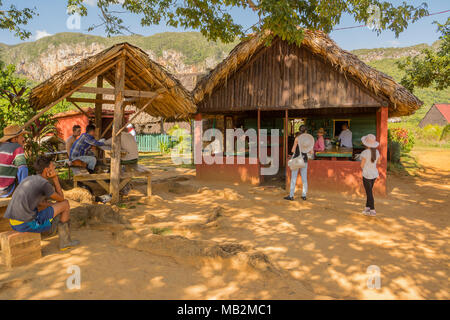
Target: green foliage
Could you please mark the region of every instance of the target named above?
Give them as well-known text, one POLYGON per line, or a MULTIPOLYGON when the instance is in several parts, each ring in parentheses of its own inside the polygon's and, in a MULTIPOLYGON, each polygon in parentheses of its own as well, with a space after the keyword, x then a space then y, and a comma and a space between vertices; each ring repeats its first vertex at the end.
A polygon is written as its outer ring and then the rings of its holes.
POLYGON ((405 76, 402 78, 401 83, 412 92, 416 86, 420 88, 433 87, 440 91, 441 90, 448 88, 450 84, 450 16, 444 24, 433 23, 438 24, 438 31, 443 34, 440 38, 442 41, 441 45, 436 52, 429 49, 424 49, 422 52, 422 56, 409 57, 404 61, 397 62, 400 69, 406 72, 405 76))
MULTIPOLYGON (((391 2, 378 0, 325 0, 321 1, 299 0, 261 0, 257 2, 250 0, 186 0, 181 2, 176 0, 127 0, 120 4, 118 0, 98 0, 97 5, 102 23, 89 27, 89 31, 101 26, 109 37, 129 31, 120 16, 120 10, 134 14, 139 17, 142 26, 160 25, 162 23, 172 27, 182 27, 188 29, 199 30, 207 39, 215 41, 219 39, 225 43, 233 42, 238 37, 243 37, 247 30, 241 25, 235 22, 230 13, 230 9, 252 10, 259 18, 259 22, 251 27, 252 31, 259 32, 270 29, 274 34, 290 42, 300 43, 302 39, 302 33, 298 27, 323 30, 328 33, 339 23, 343 15, 350 15, 357 23, 368 23, 372 16, 371 6, 377 6, 382 14, 375 30, 378 34, 383 30, 389 30, 394 32, 396 36, 405 30, 410 22, 414 22, 428 14, 426 2, 416 8, 406 2, 394 6, 391 2)), ((77 7, 83 16, 88 15, 88 9, 83 0, 68 0, 68 5, 77 7)))
POLYGON ((418 130, 418 133, 420 133, 422 139, 427 140, 439 141, 442 135, 443 127, 436 125, 429 124, 420 130, 418 130))
POLYGON ((443 128, 442 133, 440 139, 440 141, 450 141, 450 124, 448 124, 443 128))
POLYGON ((412 150, 415 141, 414 136, 409 130, 402 128, 393 128, 388 130, 388 141, 389 143, 394 142, 396 142, 400 144, 402 154, 403 153, 408 153, 412 150))
POLYGON ((170 152, 170 147, 169 142, 164 141, 160 141, 159 143, 159 147, 161 154, 166 154, 170 152))
MULTIPOLYGON (((26 80, 14 76, 15 68, 12 64, 7 66, 0 62, 0 135, 2 135, 3 130, 6 126, 14 124, 23 125, 38 113, 29 106, 29 99, 30 89, 26 80)), ((56 133, 55 122, 50 113, 42 116, 31 124, 27 129, 31 133, 25 136, 25 142, 24 149, 30 171, 32 171, 32 165, 38 155, 52 150, 49 145, 40 141, 47 135, 56 133)))
MULTIPOLYGON (((424 102, 424 105, 412 115, 404 118, 407 123, 417 126, 433 104, 438 102, 441 103, 445 103, 450 102, 450 88, 438 91, 433 88, 416 88, 414 93, 418 98, 424 102)), ((387 58, 369 62, 368 64, 380 71, 385 73, 394 78, 399 83, 405 73, 398 67, 396 63, 399 59, 387 58)), ((395 48, 397 49, 394 55, 400 55, 407 51, 416 50, 417 45, 413 47, 401 48, 395 48)), ((404 61, 406 59, 401 57, 400 61, 404 61)), ((360 54, 366 54, 371 52, 369 52, 360 54)))
POLYGON ((4 30, 8 30, 15 33, 13 34, 23 40, 28 39, 32 33, 23 28, 23 26, 27 25, 30 20, 36 15, 35 8, 31 9, 29 8, 19 9, 13 4, 8 7, 10 8, 5 8, 1 0, 0 1, 0 29, 4 30))

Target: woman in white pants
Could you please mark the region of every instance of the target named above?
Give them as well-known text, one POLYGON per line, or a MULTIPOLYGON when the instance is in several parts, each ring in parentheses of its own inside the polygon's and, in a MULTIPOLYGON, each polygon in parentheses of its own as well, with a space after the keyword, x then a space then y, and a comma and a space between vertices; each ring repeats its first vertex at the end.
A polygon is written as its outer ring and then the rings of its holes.
POLYGON ((307 193, 308 187, 307 179, 308 159, 308 153, 313 154, 314 140, 313 136, 307 133, 306 126, 302 125, 298 134, 295 139, 293 147, 291 151, 294 158, 298 157, 301 154, 305 163, 305 167, 303 168, 291 171, 291 175, 290 192, 289 196, 288 196, 283 199, 290 200, 294 200, 294 196, 298 173, 299 170, 301 175, 302 183, 302 199, 306 200, 307 193))

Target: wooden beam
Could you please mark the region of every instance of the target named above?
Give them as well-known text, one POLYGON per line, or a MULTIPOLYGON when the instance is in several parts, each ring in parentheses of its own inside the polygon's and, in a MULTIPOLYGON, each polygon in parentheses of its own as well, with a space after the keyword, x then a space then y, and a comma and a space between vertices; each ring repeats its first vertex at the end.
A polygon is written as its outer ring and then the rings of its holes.
MULTIPOLYGON (((114 95, 115 93, 115 89, 113 88, 91 87, 82 87, 77 90, 77 92, 84 93, 91 93, 99 95, 103 94, 108 95, 114 95)), ((152 98, 156 95, 157 95, 157 93, 152 91, 148 91, 132 90, 124 89, 123 92, 124 92, 124 96, 131 97, 152 98)))
MULTIPOLYGON (((69 102, 88 103, 95 103, 93 104, 99 103, 104 104, 108 104, 115 105, 115 100, 94 99, 86 98, 68 97, 69 98, 65 99, 69 102)), ((134 98, 130 99, 124 99, 124 101, 123 102, 128 105, 138 101, 134 98)))
MULTIPOLYGON (((96 104, 95 102, 95 115, 96 135, 96 139, 100 139, 100 135, 102 131, 102 104, 101 102, 97 102, 96 104)), ((97 78, 97 88, 103 88, 103 77, 104 76, 100 75, 97 78)), ((103 100, 103 94, 99 93, 96 96, 96 100, 103 100)))
POLYGON ((114 66, 119 60, 115 61, 114 61, 98 71, 86 80, 82 82, 73 89, 56 100, 45 107, 37 114, 35 116, 22 126, 22 129, 27 127, 32 123, 57 104, 68 97, 69 97, 79 88, 90 81, 93 78, 103 73, 114 66))
POLYGON ((118 131, 116 135, 118 135, 125 129, 128 124, 132 123, 133 120, 142 112, 158 97, 156 95, 154 98, 149 101, 133 115, 131 119, 118 131))
POLYGON ((71 101, 72 104, 78 109, 89 119, 89 115, 79 106, 76 104, 76 102, 71 101))
POLYGON ((111 174, 110 185, 110 190, 112 197, 111 202, 114 204, 118 203, 120 199, 119 189, 120 181, 120 172, 121 168, 120 164, 121 160, 121 137, 116 135, 122 125, 122 120, 124 111, 122 107, 124 96, 125 74, 125 59, 121 59, 117 65, 115 79, 115 106, 113 124, 112 146, 111 151, 111 166, 110 170, 111 174))

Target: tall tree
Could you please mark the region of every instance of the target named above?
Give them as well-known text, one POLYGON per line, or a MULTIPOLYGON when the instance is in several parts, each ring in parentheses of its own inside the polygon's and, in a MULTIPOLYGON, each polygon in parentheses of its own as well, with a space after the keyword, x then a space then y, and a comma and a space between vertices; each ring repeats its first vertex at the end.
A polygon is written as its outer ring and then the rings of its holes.
POLYGON ((37 14, 34 7, 33 9, 29 8, 18 9, 15 5, 10 5, 9 7, 5 7, 2 0, 0 0, 0 29, 5 30, 9 30, 14 33, 16 37, 18 37, 23 40, 28 38, 31 36, 31 32, 23 28, 33 17, 37 14))
MULTIPOLYGON (((243 26, 235 21, 230 13, 230 8, 238 8, 252 10, 259 16, 259 22, 250 28, 255 32, 269 29, 276 35, 291 42, 301 43, 302 33, 298 31, 298 27, 323 30, 328 33, 338 24, 344 14, 352 15, 356 22, 363 23, 376 20, 375 29, 378 33, 384 30, 392 30, 397 36, 406 29, 410 22, 414 22, 428 14, 426 2, 416 7, 404 2, 397 6, 387 1, 373 0, 98 0, 97 5, 102 23, 89 28, 103 27, 108 35, 118 34, 128 30, 120 16, 119 6, 123 11, 139 15, 141 26, 150 26, 165 23, 169 26, 197 29, 210 40, 220 40, 226 43, 234 41, 237 36, 242 37, 248 30, 244 30, 243 26)), ((82 15, 87 15, 88 9, 85 5, 83 0, 68 0, 68 7, 76 10, 82 15)))
POLYGON ((428 48, 423 50, 421 55, 413 57, 408 57, 405 61, 401 61, 397 63, 400 69, 405 71, 405 75, 400 82, 411 91, 416 87, 422 88, 433 87, 437 90, 444 90, 450 86, 450 18, 448 18, 445 24, 434 23, 438 25, 438 31, 443 35, 440 37, 441 43, 437 51, 434 51, 428 48))

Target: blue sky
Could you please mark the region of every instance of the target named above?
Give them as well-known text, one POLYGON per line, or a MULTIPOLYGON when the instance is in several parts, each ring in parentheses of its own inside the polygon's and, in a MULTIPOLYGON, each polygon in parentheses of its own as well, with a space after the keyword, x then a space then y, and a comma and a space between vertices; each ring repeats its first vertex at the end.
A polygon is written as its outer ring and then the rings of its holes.
MULTIPOLYGON (((330 35, 343 49, 350 50, 364 48, 391 47, 393 46, 400 47, 424 43, 430 44, 438 39, 439 35, 436 31, 436 26, 431 23, 436 20, 442 23, 448 18, 449 12, 438 15, 424 18, 408 27, 408 29, 397 38, 391 31, 385 31, 379 36, 374 32, 366 28, 333 31, 330 35)), ((31 40, 50 34, 74 31, 67 28, 66 0, 4 0, 2 5, 7 6, 13 2, 18 8, 29 7, 36 7, 39 14, 26 28, 34 34, 31 40)), ((138 16, 127 14, 122 17, 133 32, 146 36, 165 31, 184 31, 186 30, 171 28, 163 25, 141 28, 138 16)), ((102 28, 87 33, 88 26, 99 23, 96 8, 88 5, 90 12, 88 16, 81 19, 81 29, 76 31, 96 35, 104 35, 102 28)), ((430 13, 438 12, 450 9, 450 0, 414 0, 407 3, 418 5, 424 2, 428 3, 430 13)), ((257 21, 256 16, 250 11, 244 11, 237 8, 231 11, 237 22, 248 28, 257 21)), ((8 44, 16 44, 23 41, 15 37, 9 31, 1 30, 0 35, 0 42, 8 44)), ((338 28, 358 25, 351 16, 344 16, 338 28)), ((95 3, 95 0, 85 0, 89 3, 95 3)), ((402 1, 390 1, 397 5, 402 1)))

